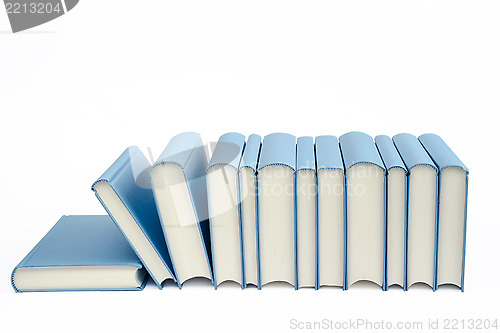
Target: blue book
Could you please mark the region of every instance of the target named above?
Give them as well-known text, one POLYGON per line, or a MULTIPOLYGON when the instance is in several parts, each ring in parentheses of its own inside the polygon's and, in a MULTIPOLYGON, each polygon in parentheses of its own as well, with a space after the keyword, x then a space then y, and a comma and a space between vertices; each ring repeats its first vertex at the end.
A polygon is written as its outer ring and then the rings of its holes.
POLYGON ((380 135, 375 137, 375 142, 384 163, 386 171, 386 228, 387 234, 386 251, 387 255, 386 262, 386 286, 398 285, 405 289, 406 254, 406 241, 407 221, 406 206, 407 170, 391 138, 385 135, 380 135))
POLYGON ((295 199, 296 138, 292 135, 280 133, 266 135, 263 140, 258 168, 258 192, 259 236, 260 274, 260 285, 278 281, 286 282, 296 287, 295 254, 295 199))
POLYGON ((42 239, 13 270, 11 280, 15 292, 42 291, 73 291, 96 290, 142 290, 147 280, 147 274, 140 261, 120 232, 108 216, 63 216, 42 239))
POLYGON ((210 238, 206 180, 206 172, 208 164, 207 154, 200 135, 192 132, 187 132, 176 135, 172 138, 150 171, 150 177, 156 201, 158 212, 160 216, 167 245, 173 264, 174 271, 180 285, 191 278, 200 277, 206 278, 213 282, 212 271, 212 262, 210 238))
POLYGON ((337 137, 325 135, 316 137, 315 142, 315 146, 317 170, 317 210, 317 287, 326 286, 344 287, 345 265, 344 259, 345 255, 345 201, 344 166, 337 137))
POLYGON ((439 172, 438 189, 438 240, 437 249, 438 253, 437 262, 437 274, 436 289, 439 285, 446 284, 450 284, 458 286, 463 291, 464 287, 465 248, 467 209, 468 185, 468 169, 463 163, 440 137, 434 134, 424 134, 418 138, 430 156, 437 167, 439 172))
POLYGON ((163 235, 150 183, 148 177, 151 166, 149 162, 140 150, 134 146, 125 150, 120 156, 102 175, 91 187, 96 196, 127 240, 148 271, 154 281, 161 290, 164 281, 168 279, 176 281, 172 264, 163 235))
POLYGON ((316 167, 313 137, 297 137, 296 158, 296 185, 295 183, 296 221, 295 239, 296 245, 296 284, 297 288, 308 287, 317 287, 316 280, 317 265, 316 264, 317 245, 316 228, 317 215, 316 167))
POLYGON ((405 289, 409 288, 416 283, 424 283, 436 290, 436 285, 437 241, 437 202, 438 170, 434 163, 416 137, 410 134, 403 133, 393 137, 393 141, 407 169, 408 174, 407 183, 407 247, 406 260, 407 264, 405 289))
POLYGON ((344 162, 346 179, 345 183, 347 200, 346 209, 346 276, 345 289, 359 281, 371 281, 385 289, 385 190, 385 168, 374 142, 371 136, 360 132, 350 132, 341 136, 339 140, 344 162))
POLYGON ((242 235, 242 249, 244 277, 243 282, 245 288, 250 283, 260 288, 258 276, 260 268, 258 248, 257 244, 258 240, 258 212, 257 189, 257 169, 261 148, 261 136, 252 133, 248 138, 241 160, 239 168, 239 195, 238 200, 240 207, 240 220, 242 235))
POLYGON ((221 136, 218 141, 207 169, 207 186, 210 230, 212 253, 214 284, 215 288, 224 281, 235 281, 243 287, 242 245, 240 223, 240 213, 238 200, 238 171, 242 154, 245 147, 245 136, 238 133, 228 133, 221 136))

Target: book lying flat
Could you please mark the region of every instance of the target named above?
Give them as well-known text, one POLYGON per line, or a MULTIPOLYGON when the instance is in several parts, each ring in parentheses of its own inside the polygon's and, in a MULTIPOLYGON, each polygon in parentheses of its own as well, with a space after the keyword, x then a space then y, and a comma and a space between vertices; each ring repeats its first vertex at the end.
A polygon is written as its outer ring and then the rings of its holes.
POLYGON ((172 138, 150 171, 150 177, 156 200, 157 207, 161 220, 165 237, 175 273, 180 285, 189 279, 196 277, 203 277, 209 279, 213 282, 211 266, 212 262, 209 229, 206 177, 206 171, 208 164, 207 155, 201 138, 198 133, 187 132, 179 134, 172 138))
POLYGON ((121 155, 92 186, 97 198, 129 242, 132 248, 140 259, 159 288, 162 288, 162 283, 167 279, 176 280, 173 272, 172 265, 163 234, 149 179, 150 163, 137 147, 129 147, 121 155))
POLYGON ((385 289, 385 168, 371 136, 358 132, 351 132, 341 136, 339 140, 345 166, 346 179, 347 213, 346 224, 347 242, 346 260, 347 264, 346 289, 356 282, 364 280, 373 282, 385 289))
POLYGON ((338 140, 335 136, 325 136, 316 136, 315 149, 316 153, 318 198, 317 231, 318 252, 317 256, 318 262, 318 287, 325 286, 329 286, 344 287, 345 261, 344 263, 345 249, 345 197, 344 174, 344 167, 339 145, 338 140))
POLYGON ((42 239, 14 269, 11 280, 15 292, 42 291, 72 291, 95 290, 142 290, 147 280, 147 274, 140 261, 111 219, 107 216, 87 216, 76 215, 72 216, 63 216, 42 239))
POLYGON ((296 284, 298 288, 305 287, 317 287, 316 281, 317 263, 316 256, 317 252, 316 217, 317 213, 316 200, 316 170, 313 137, 297 137, 296 158, 296 185, 295 189, 296 197, 296 253, 297 279, 296 284))
POLYGON ((240 214, 238 200, 238 170, 241 158, 245 145, 245 136, 237 133, 227 133, 220 137, 217 144, 207 169, 207 184, 210 230, 212 253, 214 284, 215 288, 224 281, 235 281, 243 287, 242 256, 241 249, 242 245, 240 225, 240 214))
POLYGON ((258 228, 258 212, 257 189, 257 166, 260 154, 261 146, 261 137, 255 134, 251 134, 248 139, 241 160, 239 170, 239 197, 242 238, 243 266, 244 274, 244 287, 248 284, 252 284, 260 288, 259 281, 259 258, 257 242, 258 242, 257 232, 258 228))
POLYGON ((427 151, 439 170, 438 209, 438 242, 437 249, 438 253, 437 264, 437 278, 436 289, 439 285, 446 284, 452 284, 457 286, 464 290, 465 245, 467 210, 468 178, 468 169, 442 139, 438 136, 434 134, 424 134, 419 137, 419 140, 427 151))
POLYGON ((405 289, 406 254, 406 234, 407 230, 406 221, 406 204, 407 170, 392 140, 387 135, 380 135, 375 137, 375 142, 384 163, 386 170, 386 220, 387 240, 386 279, 387 288, 393 285, 398 285, 405 289))
POLYGON ((407 257, 406 288, 410 288, 414 283, 424 283, 436 290, 435 278, 436 274, 437 248, 437 200, 438 170, 429 156, 416 137, 410 134, 402 133, 393 137, 393 141, 406 166, 408 171, 407 194, 408 198, 407 236, 407 257))
POLYGON ((295 234, 294 230, 295 214, 295 191, 296 141, 295 136, 282 133, 276 133, 265 136, 263 140, 258 169, 259 236, 259 243, 261 285, 278 281, 286 282, 296 287, 295 256, 295 234))

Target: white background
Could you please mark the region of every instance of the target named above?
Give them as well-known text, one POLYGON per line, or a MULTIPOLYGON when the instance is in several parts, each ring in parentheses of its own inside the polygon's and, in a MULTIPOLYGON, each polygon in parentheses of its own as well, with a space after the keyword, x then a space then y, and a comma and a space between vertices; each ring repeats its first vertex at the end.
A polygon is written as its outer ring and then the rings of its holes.
POLYGON ((107 329, 166 331, 190 330, 227 331, 289 330, 289 319, 308 321, 327 319, 341 321, 358 318, 391 321, 423 321, 426 328, 428 319, 500 318, 498 311, 499 284, 500 220, 498 214, 498 115, 500 108, 500 3, 493 1, 468 2, 458 1, 350 1, 345 3, 294 1, 166 1, 82 0, 71 12, 54 21, 22 33, 11 34, 6 14, 0 12, 0 331, 53 329, 83 331, 107 329), (405 293, 396 288, 384 293, 374 286, 353 286, 348 292, 332 289, 294 291, 290 286, 241 290, 235 285, 223 285, 216 292, 206 283, 188 283, 180 292, 172 283, 161 291, 151 284, 142 292, 14 293, 9 281, 12 269, 63 214, 100 214, 105 213, 89 187, 127 146, 150 147, 156 158, 172 136, 182 131, 198 131, 211 142, 227 131, 264 134, 279 131, 301 135, 341 134, 355 129, 372 135, 408 132, 417 135, 429 132, 439 133, 470 169, 469 206, 465 293, 446 287, 434 293, 428 288, 415 288, 405 293))

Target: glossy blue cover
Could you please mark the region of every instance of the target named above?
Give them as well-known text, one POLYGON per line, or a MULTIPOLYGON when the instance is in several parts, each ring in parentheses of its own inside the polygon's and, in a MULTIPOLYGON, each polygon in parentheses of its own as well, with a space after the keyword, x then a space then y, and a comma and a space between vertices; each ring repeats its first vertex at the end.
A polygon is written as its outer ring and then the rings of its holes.
MULTIPOLYGON (((427 165, 433 168, 436 172, 437 181, 436 182, 436 204, 435 242, 434 271, 434 281, 432 287, 433 291, 437 290, 437 262, 438 254, 437 256, 438 236, 438 224, 439 208, 438 204, 439 194, 439 185, 438 170, 430 157, 417 138, 411 134, 405 133, 397 134, 392 139, 407 169, 407 202, 408 198, 409 188, 411 184, 409 177, 412 168, 421 165, 427 165)), ((408 288, 407 275, 408 271, 406 268, 404 288, 406 291, 408 288)), ((405 243, 408 244, 408 234, 406 234, 405 243)), ((408 253, 404 254, 407 258, 408 253)), ((406 233, 408 233, 408 224, 406 233)), ((407 216, 408 214, 408 207, 407 209, 407 216)), ((408 215, 407 217, 407 224, 408 222, 408 215)))
POLYGON ((250 168, 256 171, 260 155, 261 145, 261 137, 255 134, 249 135, 242 157, 240 164, 240 168, 247 167, 245 168, 250 168))
POLYGON ((358 132, 350 132, 340 136, 339 141, 345 167, 346 174, 352 166, 362 163, 366 163, 376 165, 385 171, 385 167, 379 154, 372 137, 364 133, 358 132))
MULTIPOLYGON (((103 174, 92 186, 92 189, 103 206, 114 221, 118 228, 121 229, 119 224, 108 211, 105 204, 101 199, 95 189, 96 184, 104 181, 108 182, 122 202, 144 234, 176 282, 172 264, 163 235, 162 229, 156 207, 155 201, 149 180, 149 170, 152 168, 149 162, 140 150, 137 147, 133 146, 125 150, 120 156, 103 174)), ((151 272, 146 264, 142 261, 152 278, 159 288, 162 288, 162 281, 158 281, 151 272)), ((141 254, 136 251, 134 244, 130 243, 139 258, 141 258, 141 254)))
MULTIPOLYGON (((465 195, 465 200, 464 225, 463 238, 462 275, 461 286, 460 288, 463 293, 464 289, 465 261, 466 237, 467 213, 468 189, 468 178, 469 170, 464 164, 441 138, 434 134, 423 134, 418 138, 438 168, 439 170, 439 178, 441 178, 441 172, 448 167, 457 167, 462 169, 466 172, 465 195)), ((442 184, 439 179, 439 184, 442 184)), ((436 288, 438 287, 436 282, 436 288)), ((440 195, 439 190, 438 195, 440 195)))
MULTIPOLYGON (((256 229, 256 235, 259 235, 259 221, 258 206, 257 167, 259 160, 261 149, 261 137, 256 134, 251 134, 247 140, 240 163, 240 168, 248 168, 254 171, 255 175, 255 207, 256 229)), ((238 200, 240 221, 240 225, 242 245, 242 256, 243 278, 243 287, 246 288, 247 284, 245 277, 245 266, 244 253, 245 249, 244 244, 243 229, 241 209, 242 209, 241 204, 242 200, 241 195, 241 186, 240 173, 238 173, 238 200)), ((259 237, 256 238, 257 274, 258 279, 257 284, 257 288, 260 290, 262 286, 260 282, 260 260, 259 241, 259 237)))
POLYGON ((397 150, 392 140, 388 136, 384 135, 380 135, 375 137, 375 143, 377 147, 382 158, 384 164, 387 170, 394 168, 400 168, 407 172, 407 170, 402 159, 397 150))
POLYGON ((323 135, 325 136, 317 136, 315 140, 316 161, 317 165, 317 171, 324 169, 333 169, 344 170, 344 165, 342 157, 338 140, 336 136, 323 135))
POLYGON ((258 171, 268 166, 275 165, 284 165, 295 171, 296 163, 296 138, 292 135, 284 133, 273 133, 264 137, 261 150, 261 154, 258 166, 258 171))
POLYGON ((296 171, 305 170, 309 170, 316 171, 315 158, 314 145, 312 137, 305 136, 297 138, 296 155, 296 171))
MULTIPOLYGON (((219 138, 210 162, 207 168, 207 174, 211 167, 219 165, 228 165, 234 168, 238 172, 243 151, 245 148, 245 136, 238 133, 231 132, 223 135, 219 138)), ((241 220, 241 207, 239 199, 240 194, 239 189, 239 181, 237 176, 238 216, 238 221, 240 240, 240 246, 242 270, 242 279, 241 284, 242 290, 245 286, 244 278, 243 251, 243 244, 241 220)), ((214 267, 213 273, 214 289, 218 288, 216 271, 214 267)), ((210 222, 210 237, 212 234, 212 225, 210 222)), ((213 252, 213 241, 211 236, 212 254, 213 252)), ((224 177, 226 177, 224 169, 224 177)))
POLYGON ((410 134, 404 133, 393 136, 393 141, 403 161, 406 166, 409 173, 410 173, 412 168, 419 165, 429 165, 437 171, 437 169, 434 163, 416 137, 410 134))
POLYGON ((424 148, 428 153, 435 164, 439 169, 441 171, 448 167, 457 167, 461 168, 468 173, 469 171, 467 167, 464 164, 457 156, 442 139, 442 138, 435 134, 424 134, 418 137, 418 138, 424 148))
POLYGON ((217 144, 209 164, 207 170, 216 165, 227 165, 231 166, 237 170, 239 166, 243 151, 245 147, 245 136, 241 134, 237 133, 226 133, 220 137, 217 144))
MULTIPOLYGON (((14 282, 14 274, 18 268, 31 267, 49 267, 82 266, 94 267, 99 266, 133 266, 140 270, 143 266, 119 230, 109 216, 74 215, 70 216, 62 216, 59 220, 43 238, 13 270, 11 280, 15 292, 24 292, 17 288, 14 282)), ((143 290, 147 278, 147 274, 140 288, 134 288, 128 290, 143 290)), ((64 291, 60 290, 28 290, 31 291, 64 291)), ((118 289, 105 289, 109 290, 120 290, 118 289)))
MULTIPOLYGON (((191 199, 193 210, 197 220, 199 229, 203 244, 212 282, 214 282, 213 277, 211 247, 211 243, 209 225, 208 204, 206 183, 207 155, 200 134, 193 132, 185 132, 177 135, 172 138, 158 159, 153 166, 153 168, 159 165, 170 163, 175 164, 181 167, 191 199)), ((173 266, 175 272, 175 262, 173 266)))

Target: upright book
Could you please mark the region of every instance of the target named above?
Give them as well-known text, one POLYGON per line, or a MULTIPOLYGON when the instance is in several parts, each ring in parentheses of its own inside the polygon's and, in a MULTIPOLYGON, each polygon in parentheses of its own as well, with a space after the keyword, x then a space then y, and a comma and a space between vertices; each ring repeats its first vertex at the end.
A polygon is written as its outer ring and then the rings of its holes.
POLYGON ((438 243, 437 248, 438 252, 437 263, 437 280, 436 287, 443 284, 453 284, 464 290, 465 243, 466 235, 467 204, 468 184, 468 169, 463 163, 440 137, 434 134, 424 134, 419 137, 419 140, 427 151, 437 167, 439 171, 438 208, 438 243))
POLYGON ((327 286, 344 287, 345 263, 344 264, 345 248, 345 202, 344 166, 337 137, 336 136, 316 136, 315 144, 317 175, 317 192, 318 202, 317 207, 318 211, 317 216, 317 252, 318 287, 327 286))
POLYGON ((108 216, 86 216, 75 215, 71 216, 63 216, 43 238, 13 270, 11 281, 15 292, 42 291, 72 291, 95 290, 142 290, 147 280, 147 274, 140 261, 128 244, 126 240, 108 216))
POLYGON ((295 257, 295 235, 294 231, 295 215, 295 194, 296 141, 295 136, 282 133, 275 133, 266 136, 263 141, 258 170, 259 231, 260 279, 262 285, 272 282, 281 281, 296 286, 295 257))
POLYGON ((438 171, 435 165, 416 137, 410 134, 403 133, 393 137, 393 141, 403 160, 408 171, 407 194, 408 205, 407 218, 407 253, 406 288, 410 288, 414 283, 425 283, 435 290, 436 286, 437 240, 437 181, 438 171))
POLYGON ((383 135, 375 136, 375 142, 381 156, 386 169, 386 211, 387 239, 386 250, 387 254, 386 265, 386 286, 397 285, 406 290, 405 282, 406 260, 406 237, 407 233, 406 208, 406 198, 407 170, 402 160, 391 139, 387 136, 383 135))
POLYGON ((243 287, 242 246, 240 223, 240 213, 238 201, 238 172, 240 161, 245 145, 245 137, 237 133, 228 133, 221 136, 218 141, 207 169, 207 182, 209 217, 212 252, 214 284, 215 288, 224 281, 235 281, 243 287))
POLYGON ((298 288, 305 287, 317 287, 316 279, 317 267, 317 262, 316 258, 317 252, 316 218, 317 214, 316 177, 316 171, 314 147, 313 137, 300 137, 297 139, 296 156, 296 182, 295 187, 296 199, 296 255, 297 279, 296 284, 298 288))
POLYGON ((345 165, 347 205, 346 224, 346 241, 347 245, 346 254, 347 271, 346 276, 346 289, 356 282, 364 280, 373 282, 385 289, 385 169, 372 137, 366 134, 358 132, 351 132, 340 136, 339 141, 345 165))
POLYGON ((203 277, 212 280, 212 263, 209 227, 206 179, 206 173, 208 162, 206 151, 199 133, 185 132, 173 137, 156 162, 150 172, 150 176, 156 200, 157 208, 162 222, 163 230, 177 279, 181 285, 189 279, 196 277, 203 277))
POLYGON ((136 147, 129 147, 120 156, 91 187, 96 196, 127 240, 148 271, 157 286, 161 288, 164 281, 168 279, 176 281, 172 264, 163 235, 149 179, 150 164, 141 151, 136 147))
POLYGON ((251 134, 248 139, 242 157, 239 168, 239 197, 242 238, 243 268, 244 274, 244 286, 251 284, 260 288, 259 281, 259 269, 258 236, 258 212, 257 189, 257 167, 259 159, 261 147, 261 137, 255 134, 251 134))

